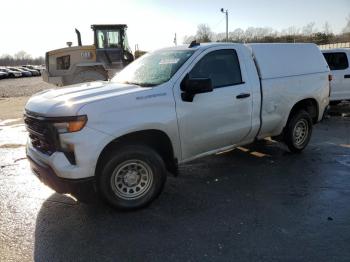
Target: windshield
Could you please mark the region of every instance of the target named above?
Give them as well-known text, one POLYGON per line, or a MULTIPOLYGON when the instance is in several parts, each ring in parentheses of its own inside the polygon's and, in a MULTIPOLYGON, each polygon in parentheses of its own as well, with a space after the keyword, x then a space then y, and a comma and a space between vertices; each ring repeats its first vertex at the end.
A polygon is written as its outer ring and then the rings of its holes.
POLYGON ((163 83, 168 81, 186 61, 194 52, 193 50, 161 50, 146 54, 133 62, 115 76, 112 80, 112 82, 131 84, 139 85, 145 87, 155 86, 163 83))
POLYGON ((120 48, 120 30, 98 30, 97 33, 98 48, 120 48))

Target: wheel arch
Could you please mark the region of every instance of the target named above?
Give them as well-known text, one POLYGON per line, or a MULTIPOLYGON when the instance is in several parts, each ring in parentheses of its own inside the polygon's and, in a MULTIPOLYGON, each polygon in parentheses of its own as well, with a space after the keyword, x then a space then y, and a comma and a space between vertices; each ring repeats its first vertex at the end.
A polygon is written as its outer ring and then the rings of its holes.
POLYGON ((156 129, 147 129, 149 130, 136 131, 126 134, 114 139, 107 144, 103 149, 100 154, 98 158, 95 170, 95 175, 99 174, 106 160, 108 155, 117 148, 128 144, 132 144, 145 145, 150 147, 156 151, 160 156, 163 160, 168 171, 174 174, 178 173, 177 172, 177 160, 175 157, 173 146, 171 140, 167 134, 163 131, 156 129))
POLYGON ((317 100, 313 98, 307 98, 303 99, 294 104, 290 111, 287 122, 285 123, 287 124, 290 118, 297 112, 301 110, 304 110, 309 113, 312 119, 313 123, 313 124, 317 123, 319 116, 319 106, 317 100))

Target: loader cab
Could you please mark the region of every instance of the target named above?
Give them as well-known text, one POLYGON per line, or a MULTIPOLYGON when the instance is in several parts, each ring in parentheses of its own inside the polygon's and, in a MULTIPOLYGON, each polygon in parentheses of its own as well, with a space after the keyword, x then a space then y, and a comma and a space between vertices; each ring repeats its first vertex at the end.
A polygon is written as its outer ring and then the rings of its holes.
POLYGON ((126 32, 127 26, 125 25, 92 25, 91 27, 94 32, 94 44, 96 48, 96 61, 104 64, 107 68, 120 69, 122 68, 134 60, 134 58, 131 52, 128 44, 126 32))

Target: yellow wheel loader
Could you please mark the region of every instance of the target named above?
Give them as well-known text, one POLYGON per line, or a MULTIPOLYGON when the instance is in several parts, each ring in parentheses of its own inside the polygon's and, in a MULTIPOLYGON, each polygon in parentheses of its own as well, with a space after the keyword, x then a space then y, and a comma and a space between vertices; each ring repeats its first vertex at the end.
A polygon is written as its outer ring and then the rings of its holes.
POLYGON ((58 86, 62 86, 85 82, 100 80, 107 80, 128 64, 135 59, 128 45, 126 31, 128 25, 120 24, 114 25, 92 25, 91 27, 94 32, 94 45, 82 45, 81 36, 79 31, 75 29, 78 40, 78 46, 71 46, 72 42, 67 42, 68 47, 47 52, 45 57, 46 63, 46 68, 43 73, 43 80, 58 86))

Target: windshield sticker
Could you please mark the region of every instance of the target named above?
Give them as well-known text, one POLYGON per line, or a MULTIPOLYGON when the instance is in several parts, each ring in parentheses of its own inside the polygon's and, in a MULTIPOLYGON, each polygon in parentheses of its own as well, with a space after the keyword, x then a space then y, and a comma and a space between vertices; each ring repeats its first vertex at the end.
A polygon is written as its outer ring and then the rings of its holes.
POLYGON ((177 58, 166 58, 168 59, 164 59, 160 60, 159 65, 166 64, 174 64, 179 63, 177 62, 181 59, 177 58))

